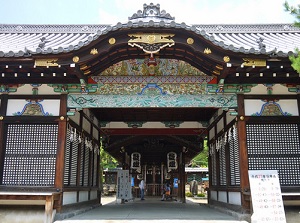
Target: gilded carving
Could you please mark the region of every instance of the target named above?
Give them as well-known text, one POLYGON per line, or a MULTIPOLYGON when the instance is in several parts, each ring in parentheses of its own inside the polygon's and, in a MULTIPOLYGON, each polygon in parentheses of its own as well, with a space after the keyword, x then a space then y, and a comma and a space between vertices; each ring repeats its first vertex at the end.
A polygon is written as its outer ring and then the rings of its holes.
POLYGON ((79 58, 78 56, 74 56, 72 60, 74 61, 72 62, 78 63, 80 59, 79 58))
POLYGON ((174 34, 162 34, 154 33, 152 34, 142 33, 140 34, 130 34, 128 35, 132 38, 128 41, 128 45, 132 46, 133 47, 135 46, 140 48, 145 52, 151 54, 157 53, 163 48, 168 46, 170 47, 174 45, 176 43, 170 38, 174 36, 174 34))
POLYGON ((92 48, 94 49, 91 49, 90 53, 91 55, 95 55, 98 54, 98 50, 96 48, 92 48))
POLYGON ((188 44, 190 45, 194 43, 194 39, 192 38, 188 38, 187 41, 188 44))
POLYGON ((243 58, 244 63, 243 61, 242 65, 245 66, 257 66, 259 67, 266 66, 266 60, 262 59, 247 58, 243 58))
POLYGON ((224 56, 223 58, 224 62, 228 63, 230 61, 230 57, 228 56, 224 56))
POLYGON ((35 62, 35 66, 46 66, 44 67, 51 66, 58 66, 57 60, 59 59, 55 58, 52 58, 50 59, 36 59, 35 62))
POLYGON ((211 54, 212 53, 210 49, 209 48, 205 48, 204 53, 207 54, 211 54))
POLYGON ((109 44, 113 45, 114 44, 116 43, 116 39, 114 38, 110 38, 109 40, 109 44))

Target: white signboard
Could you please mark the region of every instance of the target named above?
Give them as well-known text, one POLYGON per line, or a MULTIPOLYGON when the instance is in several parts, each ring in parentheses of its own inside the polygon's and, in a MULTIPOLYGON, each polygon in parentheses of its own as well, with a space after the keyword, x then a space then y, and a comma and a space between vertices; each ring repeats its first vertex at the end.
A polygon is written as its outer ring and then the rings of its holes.
POLYGON ((262 223, 266 222, 279 223, 286 223, 286 221, 281 191, 278 174, 277 170, 249 170, 249 178, 251 190, 253 213, 251 220, 252 223, 262 223))
POLYGON ((117 179, 117 197, 115 198, 120 199, 128 200, 132 199, 131 182, 131 177, 129 173, 129 170, 118 170, 117 179))

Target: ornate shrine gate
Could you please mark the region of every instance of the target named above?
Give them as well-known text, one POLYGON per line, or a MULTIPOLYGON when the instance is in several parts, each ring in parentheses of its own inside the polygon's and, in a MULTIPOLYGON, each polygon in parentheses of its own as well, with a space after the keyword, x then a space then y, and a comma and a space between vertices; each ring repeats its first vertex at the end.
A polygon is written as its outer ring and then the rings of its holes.
POLYGON ((126 24, 119 23, 114 26, 98 25, 37 26, 33 25, 0 25, 0 81, 1 85, 0 126, 0 193, 1 205, 17 199, 39 200, 46 200, 46 219, 52 222, 52 206, 59 216, 69 205, 96 204, 100 203, 99 164, 99 151, 100 145, 120 162, 124 169, 129 169, 135 178, 141 173, 148 181, 150 193, 155 195, 159 184, 166 179, 179 178, 179 185, 175 192, 181 202, 185 201, 184 166, 196 155, 203 150, 203 139, 207 136, 209 149, 209 170, 210 176, 209 203, 219 205, 237 206, 243 211, 250 211, 250 194, 248 170, 265 169, 278 169, 282 191, 286 193, 300 190, 300 144, 299 140, 300 82, 299 74, 292 69, 288 56, 293 55, 294 47, 300 45, 299 30, 288 24, 278 25, 189 25, 176 23, 174 19, 157 5, 149 4, 133 15, 126 24))

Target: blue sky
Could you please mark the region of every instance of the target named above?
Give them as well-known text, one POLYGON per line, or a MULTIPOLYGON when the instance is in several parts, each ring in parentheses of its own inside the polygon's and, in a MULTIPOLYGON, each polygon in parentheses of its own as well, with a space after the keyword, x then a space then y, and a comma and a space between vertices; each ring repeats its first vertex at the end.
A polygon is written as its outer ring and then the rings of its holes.
MULTIPOLYGON (((158 0, 154 1, 144 0, 49 0, 0 0, 0 24, 110 24, 114 25, 118 22, 127 22, 129 16, 138 11, 143 9, 143 4, 148 3, 160 4, 160 9, 165 10, 173 16, 178 23, 184 22, 188 24, 232 24, 283 23, 292 23, 296 19, 283 10, 284 0, 158 0)), ((292 5, 300 4, 300 0, 287 0, 292 5)))

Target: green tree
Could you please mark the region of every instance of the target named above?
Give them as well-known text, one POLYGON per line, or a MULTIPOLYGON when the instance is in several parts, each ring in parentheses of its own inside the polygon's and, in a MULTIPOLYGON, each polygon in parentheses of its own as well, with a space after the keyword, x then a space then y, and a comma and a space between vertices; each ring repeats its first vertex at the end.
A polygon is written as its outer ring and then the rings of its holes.
MULTIPOLYGON (((295 20, 294 24, 296 27, 300 27, 300 4, 295 7, 296 6, 292 6, 286 1, 285 0, 284 6, 285 10, 295 17, 296 18, 296 22, 295 20)), ((297 56, 291 55, 289 58, 292 64, 293 69, 297 71, 300 75, 300 52, 298 47, 296 45, 296 49, 295 49, 297 56)))
POLYGON ((112 168, 116 168, 118 165, 118 161, 115 159, 109 154, 104 150, 102 143, 102 141, 101 140, 100 149, 100 179, 101 177, 100 183, 102 188, 102 183, 104 182, 103 173, 104 170, 108 168, 108 169, 112 168))
POLYGON ((193 160, 192 158, 191 165, 193 167, 208 167, 208 151, 207 140, 204 140, 204 148, 202 152, 197 155, 193 160))

